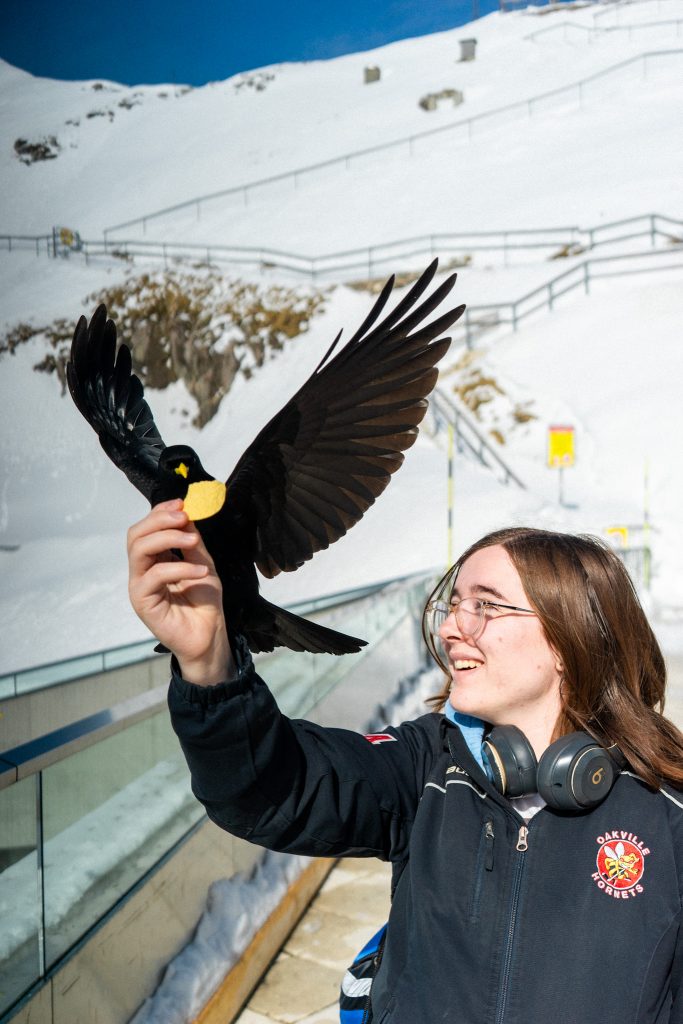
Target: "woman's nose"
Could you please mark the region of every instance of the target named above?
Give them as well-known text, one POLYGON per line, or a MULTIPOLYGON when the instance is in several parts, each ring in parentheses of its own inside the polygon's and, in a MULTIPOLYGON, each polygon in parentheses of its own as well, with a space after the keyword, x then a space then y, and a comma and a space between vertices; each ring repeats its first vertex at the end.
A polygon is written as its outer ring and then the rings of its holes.
POLYGON ((455 638, 463 638, 464 635, 458 624, 455 612, 452 608, 448 615, 444 620, 438 630, 441 640, 447 640, 455 638))

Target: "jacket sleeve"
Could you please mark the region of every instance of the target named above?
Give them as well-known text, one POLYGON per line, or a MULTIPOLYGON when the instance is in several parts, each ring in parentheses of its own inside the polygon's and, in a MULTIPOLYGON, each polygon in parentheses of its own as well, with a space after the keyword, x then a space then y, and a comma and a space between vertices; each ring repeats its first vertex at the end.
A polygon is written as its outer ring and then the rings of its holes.
POLYGON ((256 673, 245 645, 238 644, 236 652, 239 674, 236 680, 204 688, 183 681, 174 664, 169 693, 170 715, 191 772, 193 792, 204 805, 211 820, 229 832, 270 849, 313 856, 366 855, 395 861, 404 856, 413 820, 432 757, 434 715, 386 731, 387 740, 371 743, 361 734, 290 719, 281 714, 269 689, 256 673))

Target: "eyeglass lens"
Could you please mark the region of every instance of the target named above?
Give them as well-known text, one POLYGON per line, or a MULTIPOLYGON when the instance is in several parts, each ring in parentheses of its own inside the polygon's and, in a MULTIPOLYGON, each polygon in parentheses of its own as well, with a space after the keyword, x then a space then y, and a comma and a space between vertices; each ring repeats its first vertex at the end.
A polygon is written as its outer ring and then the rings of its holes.
POLYGON ((477 599, 468 598, 450 604, 444 601, 435 602, 436 607, 432 610, 432 633, 438 636, 441 627, 449 616, 454 612, 458 629, 466 636, 474 636, 479 631, 483 616, 483 604, 477 599))

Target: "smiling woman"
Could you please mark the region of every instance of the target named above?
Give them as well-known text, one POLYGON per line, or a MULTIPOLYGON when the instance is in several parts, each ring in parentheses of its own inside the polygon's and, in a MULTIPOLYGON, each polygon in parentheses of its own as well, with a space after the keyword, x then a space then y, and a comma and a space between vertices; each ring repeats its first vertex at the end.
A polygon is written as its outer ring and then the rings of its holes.
POLYGON ((218 580, 200 536, 188 521, 180 533, 167 508, 159 507, 131 531, 131 592, 136 610, 175 654, 169 699, 172 720, 192 773, 193 791, 219 827, 270 849, 312 856, 376 856, 394 864, 392 909, 382 946, 373 956, 375 977, 359 979, 367 1000, 361 1015, 366 1024, 407 1024, 437 1020, 447 1024, 574 1024, 578 1021, 628 1021, 632 1024, 683 1024, 683 736, 662 716, 665 676, 662 655, 618 556, 594 540, 530 529, 508 529, 486 536, 466 552, 432 593, 423 622, 427 645, 447 675, 441 692, 431 700, 437 711, 371 736, 286 718, 255 671, 243 636, 235 637, 231 657, 218 580), (183 535, 192 563, 155 563, 183 535), (616 938, 624 954, 599 969, 616 938))
POLYGON ((683 740, 677 729, 662 715, 666 677, 664 659, 621 559, 608 547, 595 539, 525 528, 512 528, 491 533, 472 545, 438 583, 428 603, 422 626, 428 649, 447 676, 442 692, 431 701, 440 711, 448 701, 454 709, 492 722, 516 725, 526 733, 538 755, 552 741, 577 729, 586 731, 607 746, 616 744, 641 777, 654 787, 661 778, 680 786, 683 782, 683 740), (481 622, 476 631, 467 625, 466 615, 454 613, 438 624, 433 611, 435 605, 478 596, 481 622), (477 669, 466 676, 459 664, 467 658, 477 661, 477 669), (521 606, 515 609, 501 609, 498 600, 521 606), (530 608, 534 617, 524 614, 521 607, 530 608))

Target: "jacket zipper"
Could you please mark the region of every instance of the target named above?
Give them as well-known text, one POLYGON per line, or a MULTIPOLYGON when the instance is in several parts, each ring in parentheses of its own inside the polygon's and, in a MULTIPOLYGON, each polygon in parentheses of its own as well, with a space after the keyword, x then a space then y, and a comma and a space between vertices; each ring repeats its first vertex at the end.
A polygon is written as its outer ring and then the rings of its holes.
POLYGON ((514 869, 511 899, 505 948, 504 947, 503 963, 497 1008, 495 1020, 497 1024, 503 1024, 505 1015, 516 923, 518 905, 525 859, 524 854, 528 848, 528 835, 529 831, 526 825, 519 826, 517 842, 515 847, 518 854, 514 869))
POLYGON ((470 923, 475 923, 478 918, 484 874, 484 870, 492 872, 494 864, 494 843, 495 837, 492 820, 488 819, 483 823, 478 853, 474 888, 470 908, 469 919, 470 923))

